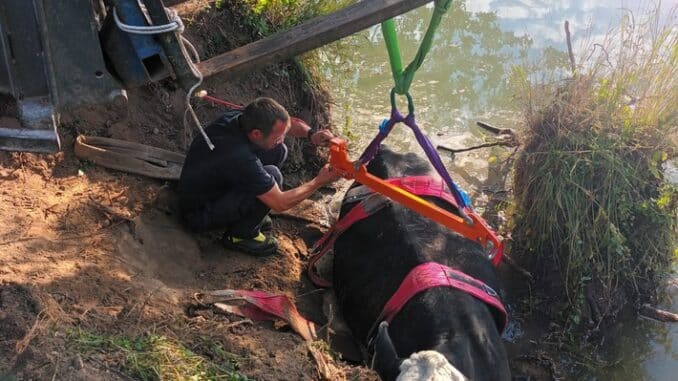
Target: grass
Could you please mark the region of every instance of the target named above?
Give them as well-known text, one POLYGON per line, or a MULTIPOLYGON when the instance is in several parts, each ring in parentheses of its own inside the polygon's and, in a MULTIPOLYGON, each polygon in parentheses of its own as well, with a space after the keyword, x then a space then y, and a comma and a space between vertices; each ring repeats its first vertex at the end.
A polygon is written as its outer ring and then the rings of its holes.
POLYGON ((151 333, 142 336, 130 337, 104 334, 90 331, 74 330, 68 334, 69 345, 86 354, 105 353, 107 359, 117 363, 122 372, 136 379, 145 380, 189 380, 193 381, 206 380, 245 381, 250 379, 237 372, 237 364, 233 355, 224 350, 220 344, 208 339, 200 339, 190 348, 175 340, 167 337, 151 333))
POLYGON ((257 28, 262 35, 265 36, 291 27, 311 18, 333 12, 356 2, 355 0, 245 0, 243 3, 245 12, 251 25, 257 28))
MULTIPOLYGON (((357 2, 357 0, 246 0, 241 3, 240 10, 247 24, 261 36, 267 36, 290 28, 310 19, 337 11, 357 2)), ((307 80, 318 81, 322 76, 317 71, 318 56, 312 52, 304 55, 303 60, 308 68, 305 74, 307 80)), ((332 44, 332 50, 341 49, 341 44, 332 44)))
POLYGON ((662 27, 659 12, 655 10, 636 19, 630 13, 619 27, 608 34, 606 41, 591 45, 568 78, 548 83, 536 83, 520 68, 514 77, 521 84, 525 102, 526 130, 522 152, 516 162, 514 177, 515 211, 513 253, 541 282, 543 292, 551 301, 550 316, 568 328, 580 327, 585 323, 614 320, 621 307, 656 301, 658 286, 670 270, 671 264, 677 253, 678 188, 664 181, 662 166, 669 158, 676 158, 678 129, 678 36, 673 25, 662 27))

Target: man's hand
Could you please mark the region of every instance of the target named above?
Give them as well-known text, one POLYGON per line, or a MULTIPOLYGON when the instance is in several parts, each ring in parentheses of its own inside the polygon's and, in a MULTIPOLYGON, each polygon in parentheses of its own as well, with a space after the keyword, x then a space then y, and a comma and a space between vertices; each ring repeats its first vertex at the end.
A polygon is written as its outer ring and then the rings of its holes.
POLYGON ((326 164, 319 172, 315 178, 318 183, 323 185, 331 183, 339 179, 340 175, 335 169, 328 164, 326 164))
POLYGON ((334 138, 334 136, 330 130, 326 129, 322 129, 314 133, 310 136, 311 142, 315 145, 327 145, 330 139, 334 138))
POLYGON ((327 145, 330 139, 334 138, 334 135, 327 129, 321 129, 317 130, 310 127, 307 123, 300 119, 295 117, 291 117, 291 128, 287 135, 297 137, 304 137, 309 138, 314 145, 327 145))

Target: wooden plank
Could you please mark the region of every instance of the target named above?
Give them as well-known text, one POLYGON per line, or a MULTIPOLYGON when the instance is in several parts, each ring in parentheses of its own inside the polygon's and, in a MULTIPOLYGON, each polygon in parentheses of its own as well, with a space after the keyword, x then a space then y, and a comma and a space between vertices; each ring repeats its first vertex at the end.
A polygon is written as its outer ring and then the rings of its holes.
POLYGON ((198 68, 205 78, 217 73, 224 72, 234 76, 259 69, 269 64, 287 59, 350 35, 374 25, 428 3, 433 0, 364 0, 334 13, 314 18, 290 29, 235 49, 197 64, 198 68))

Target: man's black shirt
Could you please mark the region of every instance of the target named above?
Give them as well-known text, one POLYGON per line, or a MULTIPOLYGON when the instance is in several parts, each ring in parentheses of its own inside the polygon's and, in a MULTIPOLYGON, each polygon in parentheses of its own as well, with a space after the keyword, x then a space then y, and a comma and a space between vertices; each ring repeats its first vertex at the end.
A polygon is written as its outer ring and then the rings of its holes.
POLYGON ((199 208, 206 203, 222 196, 227 192, 238 191, 256 196, 266 193, 273 188, 275 181, 271 175, 263 169, 263 164, 256 154, 262 151, 249 140, 245 132, 241 130, 238 119, 242 111, 229 111, 206 128, 206 132, 215 146, 215 150, 210 150, 202 136, 197 136, 193 141, 186 156, 178 186, 182 207, 186 209, 199 208))

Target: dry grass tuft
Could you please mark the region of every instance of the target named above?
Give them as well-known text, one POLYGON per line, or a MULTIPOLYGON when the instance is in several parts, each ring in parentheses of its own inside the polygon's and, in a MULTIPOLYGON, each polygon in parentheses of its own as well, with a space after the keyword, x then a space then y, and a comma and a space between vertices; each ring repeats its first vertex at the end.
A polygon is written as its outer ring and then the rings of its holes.
POLYGON ((527 131, 523 138, 524 147, 516 163, 514 181, 516 201, 513 251, 525 266, 542 281, 544 293, 560 303, 551 303, 551 313, 569 328, 588 322, 600 323, 606 318, 614 318, 623 305, 640 306, 640 302, 655 299, 657 286, 669 270, 676 248, 678 189, 664 180, 662 165, 678 153, 675 139, 678 133, 678 32, 674 24, 676 10, 674 6, 663 27, 658 9, 636 20, 630 12, 618 28, 610 32, 604 42, 592 44, 569 79, 548 84, 533 85, 523 74, 527 131))

